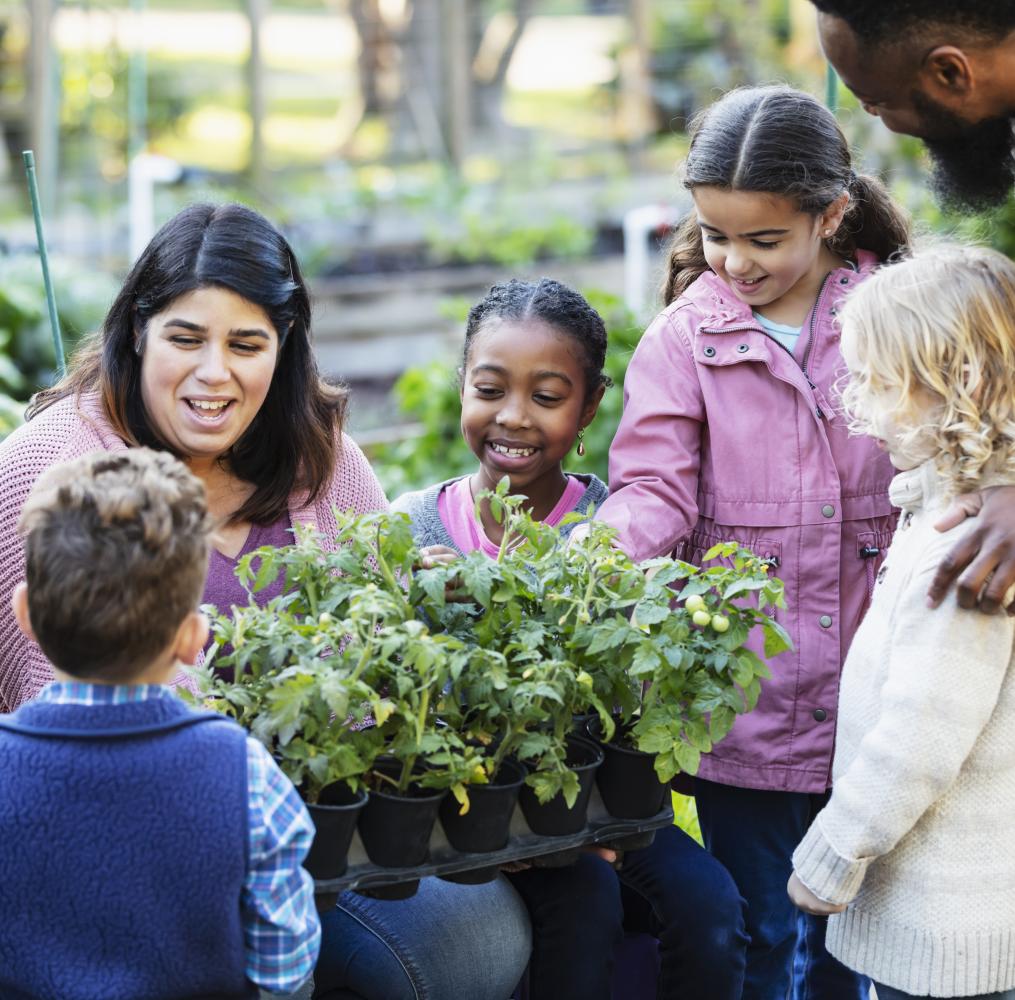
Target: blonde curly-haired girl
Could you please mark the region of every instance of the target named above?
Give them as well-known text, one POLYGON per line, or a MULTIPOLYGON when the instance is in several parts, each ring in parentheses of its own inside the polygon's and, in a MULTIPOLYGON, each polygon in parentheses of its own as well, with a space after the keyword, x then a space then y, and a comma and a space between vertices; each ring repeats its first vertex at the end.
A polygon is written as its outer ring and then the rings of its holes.
POLYGON ((1015 998, 1015 767, 1015 619, 1006 615, 990 617, 949 603, 933 611, 926 604, 927 585, 943 555, 970 524, 940 534, 933 526, 946 504, 962 493, 1015 482, 1015 264, 990 249, 939 244, 877 274, 857 289, 842 311, 842 353, 850 372, 841 397, 854 429, 877 437, 898 470, 890 495, 903 514, 875 588, 872 603, 849 651, 842 675, 832 796, 795 852, 789 894, 805 912, 830 915, 826 946, 841 962, 875 980, 879 1000, 898 1000, 912 996, 1015 998))

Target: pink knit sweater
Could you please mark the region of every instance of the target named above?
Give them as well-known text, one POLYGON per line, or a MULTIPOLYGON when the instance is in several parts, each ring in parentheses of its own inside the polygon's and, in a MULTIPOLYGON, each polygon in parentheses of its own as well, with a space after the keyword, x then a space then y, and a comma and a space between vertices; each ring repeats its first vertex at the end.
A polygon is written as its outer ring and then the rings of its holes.
MULTIPOLYGON (((16 584, 24 578, 24 554, 16 527, 23 505, 37 477, 49 466, 95 451, 120 451, 127 447, 109 425, 97 396, 87 395, 77 399, 66 399, 55 403, 0 443, 0 711, 13 711, 53 679, 52 668, 37 645, 22 635, 11 612, 11 595, 16 584)), ((293 524, 326 526, 333 522, 333 509, 365 512, 387 508, 387 500, 369 464, 355 443, 343 434, 334 477, 318 502, 308 505, 305 494, 293 493, 288 506, 293 524)))

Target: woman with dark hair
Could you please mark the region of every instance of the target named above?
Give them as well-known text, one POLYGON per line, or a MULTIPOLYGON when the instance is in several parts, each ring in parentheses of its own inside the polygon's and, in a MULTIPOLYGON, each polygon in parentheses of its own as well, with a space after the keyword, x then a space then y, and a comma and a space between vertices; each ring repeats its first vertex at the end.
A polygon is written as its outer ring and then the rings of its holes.
MULTIPOLYGON (((125 280, 100 333, 82 345, 66 378, 33 399, 26 424, 0 444, 0 606, 9 609, 0 618, 0 710, 11 711, 53 679, 52 668, 37 645, 19 632, 10 609, 10 595, 24 574, 24 557, 15 524, 37 476, 52 465, 96 450, 117 451, 142 445, 173 452, 204 482, 210 514, 219 522, 203 600, 222 608, 249 600, 233 573, 238 558, 261 545, 288 545, 295 524, 328 525, 334 509, 366 512, 387 507, 385 496, 360 450, 342 431, 346 393, 320 378, 310 340, 310 298, 291 248, 278 230, 258 213, 238 205, 194 205, 181 212, 157 233, 125 280)), ((413 899, 389 902, 343 893, 336 908, 323 916, 321 955, 315 975, 318 996, 339 988, 365 1000, 413 1000, 420 996, 505 1000, 521 976, 528 958, 530 930, 523 905, 503 878, 484 886, 463 886, 426 878, 413 899)), ((251 867, 251 892, 271 890, 274 853, 251 867)), ((256 594, 264 602, 281 590, 281 582, 256 594)))

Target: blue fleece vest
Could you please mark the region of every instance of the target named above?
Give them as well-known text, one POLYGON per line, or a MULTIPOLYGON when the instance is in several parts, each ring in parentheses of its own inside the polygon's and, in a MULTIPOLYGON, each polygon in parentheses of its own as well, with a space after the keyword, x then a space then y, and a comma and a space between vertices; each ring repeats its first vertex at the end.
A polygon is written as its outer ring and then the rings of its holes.
POLYGON ((257 997, 257 991, 245 976, 240 900, 249 851, 245 732, 215 713, 195 712, 173 697, 125 704, 86 706, 32 702, 0 720, 0 997, 54 1000, 142 1000, 257 997))

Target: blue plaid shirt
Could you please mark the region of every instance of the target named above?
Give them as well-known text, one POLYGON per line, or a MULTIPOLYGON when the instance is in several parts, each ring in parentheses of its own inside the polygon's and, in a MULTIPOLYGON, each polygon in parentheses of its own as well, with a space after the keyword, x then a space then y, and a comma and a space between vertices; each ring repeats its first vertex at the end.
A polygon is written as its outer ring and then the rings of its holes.
MULTIPOLYGON (((313 839, 314 828, 307 811, 290 781, 283 775, 262 744, 252 737, 247 737, 249 860, 241 898, 241 916, 245 945, 245 969, 247 977, 267 992, 292 993, 312 972, 320 946, 320 925, 313 897, 313 879, 301 866, 313 839)), ((95 685, 77 682, 52 682, 39 693, 37 700, 60 704, 119 704, 175 696, 169 687, 158 685, 95 685)))

